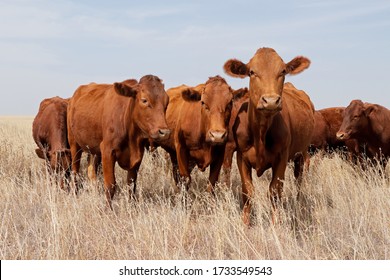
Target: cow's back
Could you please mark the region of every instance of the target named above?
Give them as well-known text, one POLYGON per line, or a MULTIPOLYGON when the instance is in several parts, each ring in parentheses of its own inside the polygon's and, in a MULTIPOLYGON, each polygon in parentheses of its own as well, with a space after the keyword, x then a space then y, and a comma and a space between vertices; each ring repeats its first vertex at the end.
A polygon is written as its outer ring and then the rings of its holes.
POLYGON ((33 137, 36 143, 39 147, 46 146, 52 149, 59 149, 68 147, 67 136, 67 125, 66 127, 67 113, 68 99, 65 99, 58 97, 44 99, 40 104, 39 111, 34 119, 32 127, 33 133, 33 137))
POLYGON ((105 104, 103 103, 108 90, 113 86, 106 84, 100 84, 90 83, 92 84, 80 86, 75 92, 68 106, 68 125, 70 141, 75 141, 83 150, 92 152, 92 153, 96 154, 100 153, 99 145, 102 140, 102 118, 105 104))
POLYGON ((327 134, 327 140, 328 144, 332 146, 336 146, 341 145, 340 141, 337 139, 336 134, 340 127, 343 119, 343 113, 345 109, 344 107, 332 107, 330 108, 326 108, 318 111, 323 115, 328 127, 327 134))
POLYGON ((311 143, 312 152, 314 152, 316 148, 317 149, 325 149, 327 145, 327 141, 328 129, 327 124, 323 116, 320 111, 315 111, 314 114, 314 118, 315 128, 312 135, 311 143))
POLYGON ((284 85, 283 96, 283 104, 282 115, 285 122, 289 128, 291 139, 289 147, 290 151, 289 154, 289 158, 294 158, 296 153, 306 151, 310 144, 314 127, 314 107, 308 95, 304 91, 296 89, 291 83, 287 83, 284 85))

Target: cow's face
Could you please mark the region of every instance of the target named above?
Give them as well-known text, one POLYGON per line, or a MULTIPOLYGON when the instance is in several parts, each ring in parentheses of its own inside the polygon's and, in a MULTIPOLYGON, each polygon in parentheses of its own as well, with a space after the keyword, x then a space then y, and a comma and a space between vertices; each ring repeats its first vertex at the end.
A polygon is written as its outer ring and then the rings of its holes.
POLYGON ((232 107, 233 91, 223 78, 216 76, 209 79, 199 92, 194 88, 189 88, 183 91, 182 95, 185 100, 190 101, 200 102, 201 105, 202 125, 206 134, 205 141, 214 144, 222 144, 226 142, 227 138, 227 129, 232 107))
POLYGON ((70 169, 71 167, 71 153, 69 149, 58 150, 54 151, 49 151, 46 146, 46 148, 39 148, 35 150, 35 151, 39 158, 44 159, 46 160, 49 165, 50 169, 54 171, 65 171, 70 169))
POLYGON ((365 106, 363 102, 359 100, 353 100, 345 110, 343 116, 343 121, 341 125, 339 130, 336 135, 338 139, 342 140, 346 140, 352 138, 357 134, 362 131, 366 129, 368 125, 368 115, 370 111, 370 107, 365 106))
POLYGON ((150 75, 142 77, 138 84, 135 80, 130 80, 114 84, 115 89, 118 94, 134 98, 134 106, 133 117, 135 122, 144 134, 144 137, 156 141, 160 141, 169 138, 170 132, 166 122, 165 114, 167 106, 168 106, 169 98, 165 91, 163 83, 158 77, 150 75))
POLYGON ((249 88, 250 101, 255 108, 260 111, 273 113, 281 110, 282 106, 282 97, 285 75, 290 74, 297 74, 309 67, 310 63, 309 59, 302 57, 297 57, 285 64, 278 54, 273 49, 267 48, 262 48, 257 51, 255 55, 247 64, 235 59, 228 60, 224 65, 224 69, 227 74, 236 77, 243 78, 250 77, 249 88))
POLYGON ((69 170, 71 166, 71 153, 69 149, 65 149, 61 150, 55 151, 49 153, 50 155, 49 157, 52 170, 58 171, 61 170, 66 171, 64 170, 69 170))

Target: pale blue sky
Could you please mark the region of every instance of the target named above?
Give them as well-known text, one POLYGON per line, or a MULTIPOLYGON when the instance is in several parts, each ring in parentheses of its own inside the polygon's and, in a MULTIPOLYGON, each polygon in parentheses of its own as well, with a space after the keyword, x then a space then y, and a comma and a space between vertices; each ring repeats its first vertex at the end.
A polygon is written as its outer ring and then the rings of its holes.
POLYGON ((307 56, 312 62, 310 68, 298 75, 286 79, 309 94, 317 109, 334 106, 347 106, 353 98, 390 107, 390 86, 387 80, 390 73, 390 1, 345 0, 249 1, 242 0, 206 1, 98 1, 0 0, 0 115, 36 115, 41 99, 54 96, 70 97, 79 85, 91 82, 110 83, 130 78, 139 78, 147 74, 154 74, 163 79, 166 89, 182 84, 197 85, 218 74, 224 77, 233 88, 247 86, 249 81, 227 77, 221 69, 225 61, 233 57, 247 62, 259 47, 273 47, 286 62, 298 55, 307 56))

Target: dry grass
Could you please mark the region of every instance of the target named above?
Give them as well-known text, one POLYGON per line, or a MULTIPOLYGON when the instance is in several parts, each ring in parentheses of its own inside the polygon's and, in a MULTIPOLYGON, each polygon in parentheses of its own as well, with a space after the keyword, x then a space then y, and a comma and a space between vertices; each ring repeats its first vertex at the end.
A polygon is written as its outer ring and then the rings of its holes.
POLYGON ((232 189, 219 185, 216 198, 210 197, 204 191, 207 180, 207 172, 194 171, 190 195, 173 196, 172 191, 173 180, 170 173, 170 164, 161 150, 155 158, 146 153, 139 175, 138 201, 128 201, 128 190, 124 185, 125 173, 118 168, 118 181, 122 188, 114 199, 114 212, 107 210, 100 184, 99 190, 85 182, 85 187, 78 196, 63 192, 45 170, 43 162, 34 155, 35 146, 31 134, 32 118, 0 117, 0 211, 1 216, 0 235, 0 259, 7 259, 390 259, 390 164, 382 177, 377 171, 377 166, 364 171, 349 164, 338 155, 323 158, 315 157, 305 178, 300 201, 296 201, 296 188, 290 166, 286 175, 284 209, 280 214, 280 224, 270 225, 270 208, 267 196, 267 189, 270 173, 255 179, 256 195, 254 202, 254 225, 249 229, 242 224, 240 214, 240 179, 235 165, 232 176, 232 189))

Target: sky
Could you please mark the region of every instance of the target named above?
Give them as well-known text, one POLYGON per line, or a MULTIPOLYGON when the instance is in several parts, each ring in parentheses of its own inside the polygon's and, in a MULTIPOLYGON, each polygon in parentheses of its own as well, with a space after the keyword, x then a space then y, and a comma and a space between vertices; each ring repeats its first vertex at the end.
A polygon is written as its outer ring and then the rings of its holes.
POLYGON ((260 47, 273 47, 286 63, 297 56, 307 56, 311 61, 310 68, 295 76, 287 76, 285 80, 308 93, 317 109, 336 106, 347 106, 351 100, 358 99, 390 108, 390 86, 387 80, 390 72, 390 0, 324 0, 268 1, 259 0, 189 1, 170 0, 164 1, 128 1, 120 0, 100 1, 79 0, 75 1, 35 0, 0 0, 0 115, 36 115, 41 100, 52 96, 71 97, 78 86, 92 82, 101 83, 112 83, 131 78, 139 79, 146 74, 158 75, 163 81, 166 89, 183 84, 194 86, 204 82, 211 76, 220 75, 235 89, 248 86, 249 80, 229 77, 223 71, 222 66, 229 58, 238 58, 246 64, 260 47))

